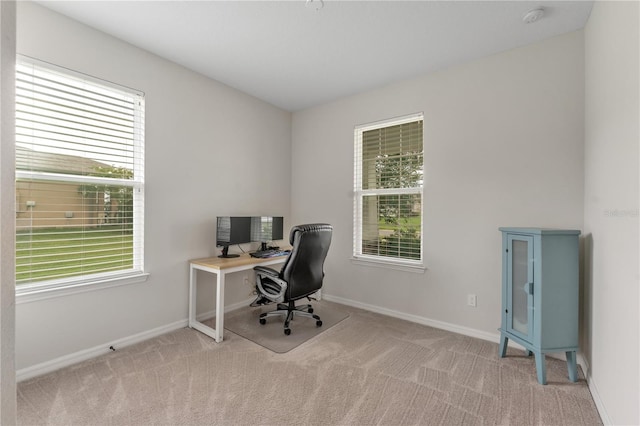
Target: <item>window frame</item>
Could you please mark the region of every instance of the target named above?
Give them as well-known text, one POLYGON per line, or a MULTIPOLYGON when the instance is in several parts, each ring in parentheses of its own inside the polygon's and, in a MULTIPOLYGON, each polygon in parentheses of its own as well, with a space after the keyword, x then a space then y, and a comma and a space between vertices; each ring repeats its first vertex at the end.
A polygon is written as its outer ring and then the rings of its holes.
POLYGON ((424 176, 424 114, 420 112, 403 116, 355 126, 354 131, 354 196, 353 219, 353 247, 351 261, 355 264, 385 268, 418 273, 423 273, 426 269, 424 265, 424 176), (375 130, 418 121, 422 121, 422 128, 423 180, 419 186, 407 188, 385 188, 363 189, 363 180, 362 176, 363 164, 363 132, 375 130), (366 196, 401 195, 420 195, 420 258, 416 260, 400 257, 393 257, 363 253, 362 245, 363 239, 363 201, 366 196))
MULTIPOLYGON (((67 184, 88 184, 132 187, 133 204, 132 225, 133 262, 131 268, 107 272, 100 272, 83 275, 41 280, 16 285, 16 303, 22 303, 122 285, 143 282, 148 279, 149 273, 145 272, 144 261, 144 205, 145 173, 144 169, 145 155, 144 151, 145 141, 145 101, 143 92, 23 55, 17 55, 17 66, 23 65, 42 69, 109 90, 132 97, 138 105, 132 111, 133 127, 133 158, 132 162, 133 172, 133 179, 80 175, 61 172, 52 173, 44 171, 19 169, 16 167, 15 180, 32 180, 36 182, 57 182, 67 184)), ((16 214, 20 207, 16 204, 16 214)), ((16 201, 18 198, 18 191, 16 191, 16 201)), ((14 245, 14 252, 18 249, 14 245)))

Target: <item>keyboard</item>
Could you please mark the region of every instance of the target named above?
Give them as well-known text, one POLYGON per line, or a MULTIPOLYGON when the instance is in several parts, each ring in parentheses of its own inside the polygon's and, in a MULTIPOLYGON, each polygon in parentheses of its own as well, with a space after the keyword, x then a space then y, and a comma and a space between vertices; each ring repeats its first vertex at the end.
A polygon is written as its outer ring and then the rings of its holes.
POLYGON ((249 255, 255 258, 268 258, 282 256, 290 254, 290 250, 269 249, 267 250, 253 252, 249 255))

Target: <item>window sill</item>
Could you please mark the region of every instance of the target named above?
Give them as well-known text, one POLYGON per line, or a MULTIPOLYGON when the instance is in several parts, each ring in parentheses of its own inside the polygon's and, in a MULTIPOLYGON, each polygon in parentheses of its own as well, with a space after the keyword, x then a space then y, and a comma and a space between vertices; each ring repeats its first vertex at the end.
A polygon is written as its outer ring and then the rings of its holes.
POLYGON ((27 303, 47 299, 98 290, 125 285, 139 283, 147 281, 149 273, 140 272, 132 274, 108 277, 99 278, 89 281, 82 281, 62 283, 46 286, 37 286, 24 288, 16 287, 16 304, 27 303))
POLYGON ((352 257, 350 261, 354 264, 362 266, 375 267, 402 271, 416 273, 425 273, 427 268, 423 265, 419 264, 412 264, 401 262, 396 262, 378 259, 358 257, 352 257))

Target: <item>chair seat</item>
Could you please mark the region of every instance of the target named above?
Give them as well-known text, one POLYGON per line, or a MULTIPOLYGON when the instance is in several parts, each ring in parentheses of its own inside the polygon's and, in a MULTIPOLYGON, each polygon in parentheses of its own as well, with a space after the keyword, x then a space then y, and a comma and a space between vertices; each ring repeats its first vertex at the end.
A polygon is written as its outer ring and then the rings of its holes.
POLYGON ((294 226, 290 233, 290 243, 293 248, 279 273, 273 269, 259 266, 255 267, 257 296, 250 306, 260 306, 272 303, 277 303, 277 310, 260 314, 259 322, 264 325, 268 317, 284 315, 284 333, 288 336, 291 332, 290 323, 295 316, 302 316, 311 318, 316 320, 316 326, 322 326, 322 322, 319 316, 313 313, 313 307, 309 304, 296 306, 295 301, 306 298, 321 289, 324 276, 324 262, 331 242, 332 230, 331 224, 310 224, 294 226))

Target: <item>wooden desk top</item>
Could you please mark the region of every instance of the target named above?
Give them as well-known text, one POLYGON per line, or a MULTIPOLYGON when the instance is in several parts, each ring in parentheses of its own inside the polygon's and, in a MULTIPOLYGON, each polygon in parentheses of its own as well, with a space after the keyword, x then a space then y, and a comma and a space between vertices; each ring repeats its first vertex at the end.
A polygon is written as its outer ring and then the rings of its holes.
POLYGON ((199 259, 190 260, 190 264, 198 265, 219 270, 246 266, 248 268, 269 262, 274 263, 278 263, 277 261, 285 262, 287 255, 265 258, 255 258, 250 256, 249 253, 242 253, 239 257, 227 258, 212 257, 199 259))

